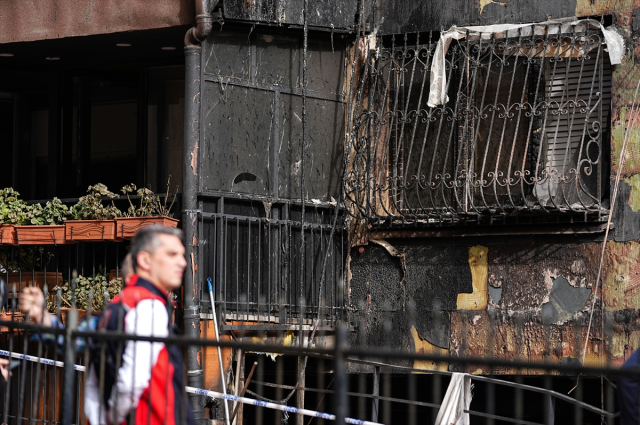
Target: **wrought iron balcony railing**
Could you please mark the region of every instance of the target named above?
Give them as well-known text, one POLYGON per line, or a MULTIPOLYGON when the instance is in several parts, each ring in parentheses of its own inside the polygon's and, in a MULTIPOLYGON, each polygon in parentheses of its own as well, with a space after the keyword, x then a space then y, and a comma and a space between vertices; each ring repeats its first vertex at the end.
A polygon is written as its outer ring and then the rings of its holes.
POLYGON ((611 71, 605 41, 601 32, 584 24, 563 26, 531 26, 503 33, 480 34, 468 33, 464 39, 452 42, 445 57, 447 103, 433 107, 428 106, 431 69, 437 38, 420 34, 406 34, 402 36, 377 36, 375 46, 371 37, 362 39, 353 71, 351 116, 347 149, 349 159, 344 181, 344 193, 353 213, 376 224, 393 223, 431 224, 475 222, 487 223, 603 221, 608 216, 607 181, 609 166, 607 141, 611 94, 611 71))

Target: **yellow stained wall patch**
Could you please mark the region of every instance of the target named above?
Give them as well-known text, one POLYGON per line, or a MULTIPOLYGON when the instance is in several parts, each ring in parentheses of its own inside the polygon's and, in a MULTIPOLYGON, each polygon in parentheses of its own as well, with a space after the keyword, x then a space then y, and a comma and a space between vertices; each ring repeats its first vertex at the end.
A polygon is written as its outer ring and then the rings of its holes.
POLYGON ((483 246, 474 246, 469 249, 469 265, 471 270, 473 291, 471 294, 466 293, 458 294, 457 305, 457 310, 482 310, 486 309, 488 301, 488 288, 487 284, 488 272, 488 264, 487 260, 488 254, 488 248, 483 246))

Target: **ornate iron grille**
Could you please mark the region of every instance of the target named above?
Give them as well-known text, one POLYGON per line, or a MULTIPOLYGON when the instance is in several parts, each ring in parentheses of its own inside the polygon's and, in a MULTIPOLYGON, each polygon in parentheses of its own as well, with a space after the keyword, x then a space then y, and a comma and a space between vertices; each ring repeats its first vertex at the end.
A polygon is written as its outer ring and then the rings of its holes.
POLYGON ((347 148, 349 160, 344 180, 344 193, 353 213, 377 225, 404 224, 514 223, 600 221, 608 216, 606 176, 609 168, 606 138, 611 96, 611 73, 602 33, 585 25, 528 27, 506 33, 478 34, 470 33, 462 40, 451 43, 446 55, 447 104, 428 107, 431 66, 438 38, 414 33, 401 36, 368 36, 359 42, 352 79, 353 100, 347 148))

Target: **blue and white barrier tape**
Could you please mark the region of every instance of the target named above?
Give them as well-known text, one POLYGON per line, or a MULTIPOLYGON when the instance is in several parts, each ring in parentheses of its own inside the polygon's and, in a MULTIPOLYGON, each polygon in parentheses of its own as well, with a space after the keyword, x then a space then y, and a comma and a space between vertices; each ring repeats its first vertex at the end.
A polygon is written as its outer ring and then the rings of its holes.
MULTIPOLYGON (((285 411, 290 413, 299 414, 330 420, 335 420, 335 415, 306 409, 299 409, 299 408, 242 397, 186 386, 185 389, 187 393, 191 393, 209 396, 216 398, 224 398, 230 401, 238 402, 276 410, 285 411)), ((64 367, 64 362, 47 359, 35 356, 30 356, 4 350, 0 350, 0 356, 4 356, 59 367, 64 367)), ((349 424, 360 425, 383 425, 379 423, 350 418, 346 418, 345 422, 349 424)), ((74 365, 74 370, 81 372, 85 372, 87 367, 80 365, 74 365)))
MULTIPOLYGON (((0 356, 5 356, 13 358, 22 359, 33 362, 40 363, 48 365, 60 367, 64 367, 64 363, 60 361, 56 361, 35 356, 29 356, 14 352, 10 352, 5 350, 0 350, 0 356)), ((74 370, 82 372, 86 372, 86 367, 81 365, 74 365, 74 370)))
MULTIPOLYGON (((300 414, 330 420, 334 420, 336 419, 335 415, 315 411, 306 409, 302 409, 285 405, 257 400, 249 398, 236 396, 229 394, 225 394, 217 392, 200 389, 192 387, 186 386, 185 389, 187 393, 193 393, 218 398, 223 398, 232 401, 283 411, 296 414, 300 414)), ((346 418, 345 422, 349 424, 360 425, 382 425, 378 423, 350 418, 346 418)))

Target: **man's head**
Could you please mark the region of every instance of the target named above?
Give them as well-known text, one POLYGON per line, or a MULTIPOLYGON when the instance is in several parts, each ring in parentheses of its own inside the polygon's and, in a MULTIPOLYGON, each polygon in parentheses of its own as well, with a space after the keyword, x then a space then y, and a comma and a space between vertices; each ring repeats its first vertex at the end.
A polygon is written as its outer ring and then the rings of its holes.
POLYGON ((165 291, 173 291, 181 285, 183 273, 186 266, 185 251, 183 243, 183 232, 178 229, 154 225, 143 228, 138 231, 132 240, 130 252, 133 270, 141 277, 150 281, 165 291))
POLYGON ((121 275, 126 286, 127 283, 128 284, 131 277, 134 273, 132 264, 131 255, 129 252, 125 257, 122 263, 121 268, 121 275))

